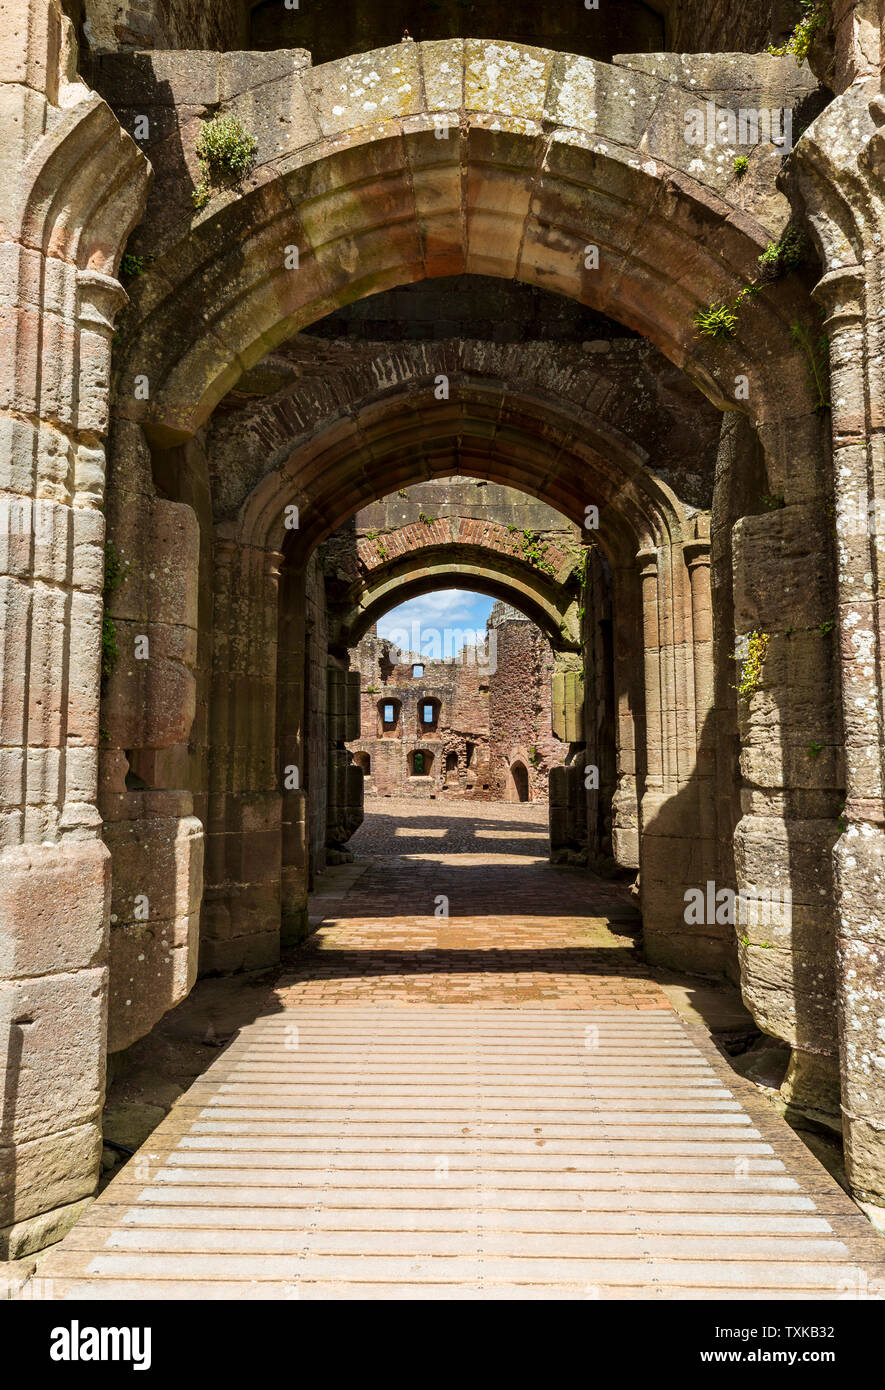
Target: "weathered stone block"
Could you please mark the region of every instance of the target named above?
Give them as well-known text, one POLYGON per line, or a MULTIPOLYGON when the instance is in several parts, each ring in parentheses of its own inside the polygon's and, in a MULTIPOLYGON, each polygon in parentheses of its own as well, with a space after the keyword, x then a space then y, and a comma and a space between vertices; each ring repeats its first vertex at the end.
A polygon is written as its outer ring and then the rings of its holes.
POLYGON ((166 921, 176 918, 185 918, 198 912, 203 884, 203 826, 195 816, 185 817, 151 817, 143 820, 114 822, 106 826, 105 839, 112 853, 114 866, 112 912, 116 923, 145 921, 136 914, 136 907, 150 914, 147 920, 166 921))
POLYGON ((170 921, 137 922, 113 927, 110 935, 110 991, 108 1037, 108 1053, 122 1050, 147 1033, 162 1016, 187 996, 196 981, 199 949, 199 911, 170 921))
POLYGON ((78 970, 102 963, 107 939, 107 924, 110 900, 110 855, 99 841, 77 841, 48 846, 29 845, 5 852, 0 858, 0 976, 10 979, 78 970))
POLYGON ((95 1120, 103 1104, 107 973, 102 967, 66 974, 57 974, 0 983, 0 1028, 7 1039, 7 1080, 0 1132, 5 1144, 20 1143, 57 1131, 71 1129, 95 1120))
POLYGON ((101 1153, 101 1126, 90 1122, 75 1129, 49 1134, 8 1148, 0 1147, 0 1228, 11 1226, 52 1207, 74 1202, 90 1195, 95 1187, 101 1153))

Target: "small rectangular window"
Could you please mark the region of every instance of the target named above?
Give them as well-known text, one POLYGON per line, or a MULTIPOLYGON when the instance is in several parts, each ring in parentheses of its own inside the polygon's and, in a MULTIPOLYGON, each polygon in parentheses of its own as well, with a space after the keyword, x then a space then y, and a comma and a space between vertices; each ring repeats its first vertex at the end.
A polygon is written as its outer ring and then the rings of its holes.
POLYGON ((394 711, 394 705, 391 703, 385 703, 383 707, 383 721, 387 724, 392 724, 395 722, 394 711))
POLYGON ((434 713, 432 704, 424 704, 423 709, 423 721, 425 724, 429 724, 433 723, 434 717, 434 713))
POLYGON ((413 678, 421 678, 424 674, 424 668, 423 664, 414 664, 412 668, 412 674, 413 678))

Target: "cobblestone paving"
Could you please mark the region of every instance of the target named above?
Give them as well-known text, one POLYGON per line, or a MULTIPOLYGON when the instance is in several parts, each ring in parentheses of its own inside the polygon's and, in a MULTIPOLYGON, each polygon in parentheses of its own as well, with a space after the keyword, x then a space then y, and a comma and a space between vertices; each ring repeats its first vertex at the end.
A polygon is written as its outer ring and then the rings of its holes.
POLYGON ((372 855, 374 862, 345 898, 330 906, 326 920, 295 957, 295 970, 281 981, 277 994, 286 1007, 312 1002, 345 1003, 386 1000, 401 1004, 440 1003, 557 1008, 668 1008, 667 998, 647 974, 636 949, 636 915, 624 886, 547 862, 546 805, 377 801, 352 844, 356 856, 372 855))
POLYGON ((548 809, 546 803, 517 803, 513 804, 430 800, 421 802, 405 798, 374 798, 366 802, 366 819, 347 846, 359 857, 417 854, 506 853, 517 856, 546 859, 548 848, 548 809))

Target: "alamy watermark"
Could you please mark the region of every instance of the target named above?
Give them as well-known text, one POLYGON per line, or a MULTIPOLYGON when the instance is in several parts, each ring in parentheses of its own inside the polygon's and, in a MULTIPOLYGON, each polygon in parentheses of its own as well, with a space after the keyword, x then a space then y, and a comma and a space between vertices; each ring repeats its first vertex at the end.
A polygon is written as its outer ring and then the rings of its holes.
POLYGON ((714 881, 707 881, 705 886, 686 889, 684 896, 684 920, 687 925, 723 925, 762 926, 782 925, 788 928, 792 922, 792 889, 762 888, 750 886, 735 890, 729 887, 717 888, 714 881))
POLYGON ((404 626, 392 629, 384 637, 390 644, 390 659, 398 664, 407 663, 410 655, 417 654, 430 661, 460 660, 463 664, 494 673, 497 667, 497 633, 494 628, 473 630, 454 627, 435 628, 426 626, 414 619, 408 629, 404 626))
POLYGON ((711 99, 702 106, 689 108, 685 113, 684 139, 687 144, 695 146, 754 146, 761 143, 774 145, 786 155, 793 149, 793 111, 789 108, 739 108, 737 112, 726 108, 719 108, 711 99))

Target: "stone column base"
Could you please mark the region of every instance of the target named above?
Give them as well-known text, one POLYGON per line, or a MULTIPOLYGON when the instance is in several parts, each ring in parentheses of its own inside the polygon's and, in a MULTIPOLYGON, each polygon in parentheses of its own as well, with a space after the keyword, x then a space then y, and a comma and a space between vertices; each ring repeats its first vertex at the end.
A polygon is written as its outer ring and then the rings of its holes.
POLYGON ((807 1052, 794 1047, 791 1052, 790 1062, 780 1092, 786 1103, 788 1118, 804 1117, 839 1133, 842 1129, 842 1114, 840 1106, 840 1089, 839 1058, 807 1052))

